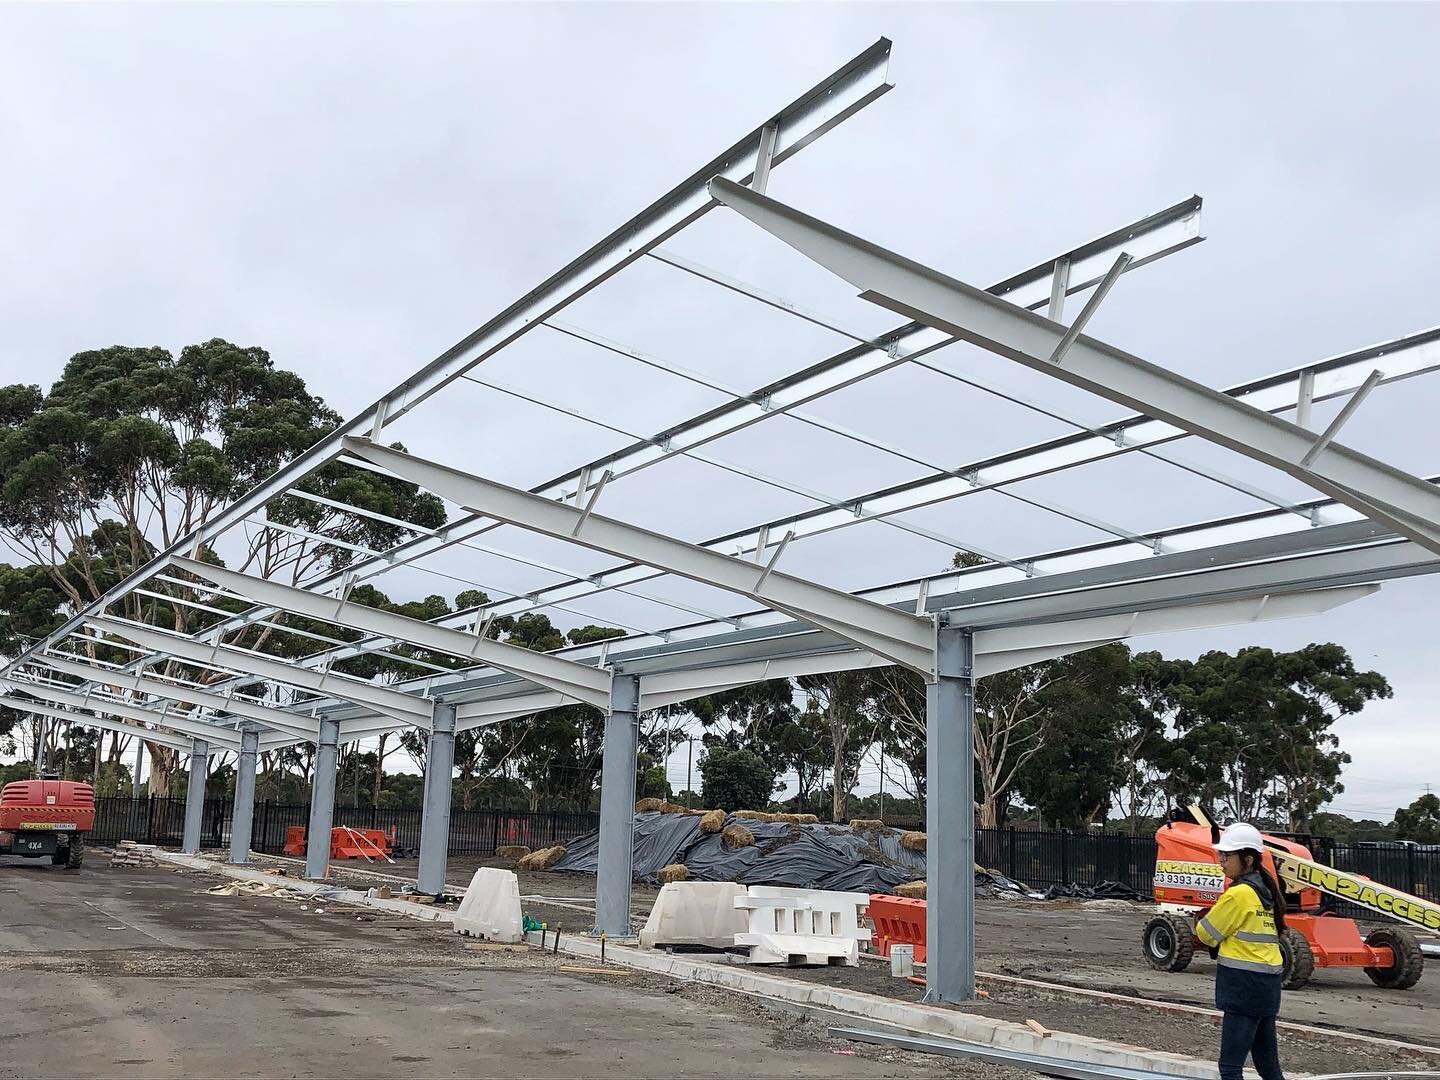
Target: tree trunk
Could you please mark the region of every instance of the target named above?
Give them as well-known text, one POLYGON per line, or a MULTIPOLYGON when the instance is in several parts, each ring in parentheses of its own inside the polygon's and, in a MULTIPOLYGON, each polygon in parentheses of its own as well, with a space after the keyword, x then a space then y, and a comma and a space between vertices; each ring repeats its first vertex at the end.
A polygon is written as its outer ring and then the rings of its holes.
POLYGON ((993 795, 987 795, 981 799, 977 806, 978 827, 991 829, 998 828, 1000 823, 998 801, 993 795))
POLYGON ((374 776, 372 805, 379 806, 383 780, 383 763, 385 754, 386 743, 389 737, 389 732, 380 734, 377 749, 374 776))
POLYGON ((150 796, 168 796, 172 771, 178 756, 177 752, 169 748, 146 742, 146 748, 150 762, 148 779, 150 796))

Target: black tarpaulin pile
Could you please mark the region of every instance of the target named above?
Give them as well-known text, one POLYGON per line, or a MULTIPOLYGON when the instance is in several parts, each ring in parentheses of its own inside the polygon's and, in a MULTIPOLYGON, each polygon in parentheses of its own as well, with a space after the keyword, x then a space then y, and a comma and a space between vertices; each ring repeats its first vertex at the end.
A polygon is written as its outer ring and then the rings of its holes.
MULTIPOLYGON (((892 829, 853 829, 845 825, 768 822, 726 816, 726 825, 741 823, 754 835, 755 844, 733 850, 725 845, 719 833, 701 833, 698 814, 643 812, 634 814, 634 878, 654 884, 657 870, 672 863, 684 863, 692 880, 731 881, 747 885, 770 885, 885 894, 904 882, 925 877, 926 853, 900 847, 900 832, 892 829)), ((567 842, 567 854, 552 869, 595 874, 598 860, 598 832, 567 842)))

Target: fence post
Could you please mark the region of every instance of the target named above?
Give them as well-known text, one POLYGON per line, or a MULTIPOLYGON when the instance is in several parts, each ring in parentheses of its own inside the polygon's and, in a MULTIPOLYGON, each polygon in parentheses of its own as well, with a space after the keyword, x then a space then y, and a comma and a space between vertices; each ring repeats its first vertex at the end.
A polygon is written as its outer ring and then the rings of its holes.
POLYGON ((1069 861, 1069 847, 1070 833, 1068 829, 1061 829, 1060 834, 1060 884, 1070 884, 1068 867, 1069 861))
POLYGON ((1406 850, 1407 879, 1404 891, 1416 895, 1425 895, 1424 890, 1417 888, 1416 867, 1416 847, 1407 845, 1406 850))
POLYGON ((499 845, 501 812, 497 809, 490 810, 492 821, 492 841, 489 854, 493 856, 497 853, 499 845))
POLYGON ((1018 880, 1018 856, 1016 846, 1016 830, 1014 826, 1010 826, 1005 833, 1008 847, 1007 874, 1012 880, 1018 880))

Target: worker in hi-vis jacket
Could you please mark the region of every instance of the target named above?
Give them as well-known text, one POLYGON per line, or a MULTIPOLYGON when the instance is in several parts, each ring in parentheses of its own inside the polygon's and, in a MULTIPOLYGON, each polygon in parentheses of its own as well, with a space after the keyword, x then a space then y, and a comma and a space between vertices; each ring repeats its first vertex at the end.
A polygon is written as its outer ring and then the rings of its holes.
POLYGON ((1283 962, 1279 939, 1284 930, 1284 898, 1276 880, 1263 868, 1262 857, 1263 842, 1259 831, 1250 824, 1236 823, 1225 828, 1216 844, 1224 874, 1231 881, 1217 902, 1197 923, 1196 936, 1217 961, 1215 1001, 1223 1014, 1219 1068, 1221 1080, 1242 1080, 1246 1058, 1253 1056, 1254 1065, 1262 1080, 1283 1080, 1277 1045, 1276 1020, 1281 999, 1283 962))

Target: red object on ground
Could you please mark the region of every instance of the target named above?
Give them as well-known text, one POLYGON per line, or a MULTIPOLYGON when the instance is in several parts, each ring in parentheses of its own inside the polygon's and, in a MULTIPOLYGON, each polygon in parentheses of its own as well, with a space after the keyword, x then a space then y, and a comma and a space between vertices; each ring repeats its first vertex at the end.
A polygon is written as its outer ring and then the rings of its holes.
POLYGON ((94 824, 94 799, 92 786, 86 783, 56 780, 24 780, 6 784, 0 794, 0 831, 39 830, 81 832, 93 831, 94 824))
POLYGON ((914 946, 914 961, 924 963, 926 944, 926 904, 924 900, 881 894, 871 895, 867 915, 875 927, 873 942, 880 955, 888 956, 892 944, 909 944, 914 946))
POLYGON ((393 825, 389 831, 374 829, 361 829, 338 827, 331 830, 331 859, 343 859, 362 858, 367 859, 388 858, 396 835, 396 829, 393 825))
MULTIPOLYGON (((372 829, 358 829, 341 826, 332 828, 329 858, 334 859, 363 859, 389 858, 397 832, 395 825, 388 830, 372 829)), ((306 855, 306 826, 291 826, 286 828, 283 854, 300 858, 306 855)))

